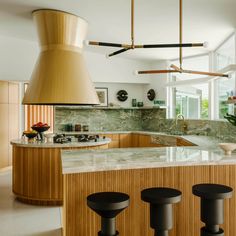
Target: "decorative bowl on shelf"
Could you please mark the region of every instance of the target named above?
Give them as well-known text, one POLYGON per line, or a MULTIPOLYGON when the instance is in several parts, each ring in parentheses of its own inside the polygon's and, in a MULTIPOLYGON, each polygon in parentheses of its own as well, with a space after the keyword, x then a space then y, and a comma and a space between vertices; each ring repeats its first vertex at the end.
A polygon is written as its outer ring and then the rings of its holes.
POLYGON ((225 155, 231 155, 232 151, 236 149, 236 143, 219 143, 219 146, 223 151, 224 149, 225 155))

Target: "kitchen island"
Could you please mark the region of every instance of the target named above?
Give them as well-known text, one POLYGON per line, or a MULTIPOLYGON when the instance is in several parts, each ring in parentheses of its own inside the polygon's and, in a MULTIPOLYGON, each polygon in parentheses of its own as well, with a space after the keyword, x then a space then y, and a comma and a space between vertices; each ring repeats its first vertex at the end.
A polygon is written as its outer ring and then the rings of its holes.
POLYGON ((61 150, 95 149, 107 149, 111 139, 101 139, 96 142, 72 142, 60 144, 61 143, 53 143, 35 142, 31 143, 21 140, 15 140, 11 141, 13 149, 13 159, 12 163, 13 169, 13 192, 17 199, 25 203, 39 205, 62 205, 63 199, 63 183, 62 178, 61 155, 61 150))
MULTIPOLYGON (((91 210, 86 206, 86 197, 91 193, 103 191, 119 191, 129 194, 131 199, 130 206, 122 213, 117 218, 117 227, 121 235, 152 236, 154 232, 150 229, 149 218, 149 205, 141 201, 141 190, 150 187, 159 186, 163 186, 176 188, 182 191, 183 195, 182 201, 174 207, 174 227, 169 236, 181 235, 182 236, 196 236, 200 234, 200 203, 199 198, 193 197, 191 189, 194 184, 208 182, 213 183, 224 184, 236 189, 236 155, 229 156, 225 156, 223 152, 219 150, 215 152, 201 149, 200 147, 168 147, 164 148, 127 148, 102 150, 62 151, 62 165, 64 189, 63 222, 63 236, 82 236, 96 235, 99 230, 100 224, 99 217, 91 210)), ((225 223, 223 227, 225 230, 225 236, 229 236, 236 235, 236 196, 234 194, 232 199, 225 201, 225 223)))

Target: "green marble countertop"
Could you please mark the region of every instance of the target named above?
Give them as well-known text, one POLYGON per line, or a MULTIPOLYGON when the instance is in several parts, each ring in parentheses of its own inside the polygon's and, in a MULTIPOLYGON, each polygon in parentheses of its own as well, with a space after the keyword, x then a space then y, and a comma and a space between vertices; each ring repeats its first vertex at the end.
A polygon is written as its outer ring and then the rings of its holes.
POLYGON ((88 172, 108 171, 117 170, 131 169, 154 168, 188 166, 215 165, 236 165, 236 153, 226 157, 223 151, 219 150, 212 151, 208 150, 204 150, 200 147, 167 147, 165 148, 123 148, 117 149, 95 150, 87 150, 75 151, 71 150, 67 151, 62 151, 62 164, 63 174, 81 173, 88 172))
POLYGON ((218 150, 218 143, 221 143, 225 141, 222 139, 216 138, 212 136, 194 135, 174 135, 167 133, 158 132, 142 131, 91 131, 89 132, 63 132, 67 135, 87 134, 134 134, 140 134, 153 136, 155 137, 156 136, 161 137, 159 136, 165 137, 165 138, 168 143, 168 139, 166 138, 170 137, 170 139, 177 138, 181 138, 193 143, 194 144, 203 148, 205 148, 208 150, 214 150, 216 147, 218 150))

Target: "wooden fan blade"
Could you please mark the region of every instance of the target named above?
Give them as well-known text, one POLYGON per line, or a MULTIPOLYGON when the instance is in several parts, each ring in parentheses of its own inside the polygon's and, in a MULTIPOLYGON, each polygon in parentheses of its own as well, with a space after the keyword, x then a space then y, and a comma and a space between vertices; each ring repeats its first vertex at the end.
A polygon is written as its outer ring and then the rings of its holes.
POLYGON ((108 57, 111 57, 122 53, 131 49, 132 48, 123 48, 123 49, 116 51, 108 55, 108 57))
POLYGON ((184 47, 203 47, 204 45, 204 43, 178 43, 174 44, 152 44, 138 45, 134 45, 134 48, 169 48, 184 47))
POLYGON ((138 71, 138 74, 155 74, 170 73, 179 73, 179 70, 149 70, 147 71, 138 71))
POLYGON ((226 74, 211 72, 204 72, 200 71, 186 70, 182 70, 183 73, 193 74, 202 75, 212 76, 219 77, 224 77, 228 78, 229 76, 230 75, 226 74))
POLYGON ((181 69, 175 65, 173 64, 169 67, 173 68, 173 69, 178 71, 181 72, 181 69))
POLYGON ((115 47, 128 48, 132 46, 127 44, 123 44, 113 43, 103 42, 89 41, 88 43, 89 45, 98 46, 113 47, 115 47))

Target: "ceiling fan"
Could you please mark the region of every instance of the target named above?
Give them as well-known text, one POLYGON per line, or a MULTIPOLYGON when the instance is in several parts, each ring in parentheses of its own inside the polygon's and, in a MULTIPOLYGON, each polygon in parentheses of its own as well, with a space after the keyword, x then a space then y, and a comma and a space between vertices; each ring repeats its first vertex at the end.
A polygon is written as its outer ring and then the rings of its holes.
POLYGON ((107 42, 87 41, 86 44, 88 45, 101 46, 110 47, 114 47, 121 48, 121 49, 112 53, 107 56, 110 57, 111 57, 125 52, 131 49, 144 48, 163 48, 188 47, 205 47, 208 45, 205 43, 184 43, 181 41, 180 43, 170 44, 151 44, 137 45, 135 44, 134 35, 134 0, 131 0, 131 44, 127 44, 111 43, 107 42))
POLYGON ((183 36, 183 5, 182 0, 180 0, 179 3, 179 46, 180 44, 179 51, 179 66, 177 66, 173 64, 170 67, 173 69, 165 70, 153 70, 141 71, 137 71, 137 74, 153 74, 172 73, 184 73, 191 74, 204 75, 218 77, 227 77, 228 79, 229 75, 228 74, 224 74, 215 72, 205 72, 201 71, 189 70, 183 69, 183 50, 181 44, 182 46, 183 36))

